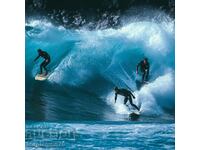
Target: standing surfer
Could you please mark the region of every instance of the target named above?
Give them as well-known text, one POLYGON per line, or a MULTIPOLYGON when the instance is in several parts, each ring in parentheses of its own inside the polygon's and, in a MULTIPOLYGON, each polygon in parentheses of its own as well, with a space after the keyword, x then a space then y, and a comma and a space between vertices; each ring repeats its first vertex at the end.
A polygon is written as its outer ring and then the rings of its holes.
POLYGON ((143 60, 138 63, 136 70, 136 74, 138 74, 138 69, 140 66, 140 71, 141 71, 143 75, 142 76, 142 82, 146 82, 148 80, 149 74, 149 70, 150 66, 147 58, 144 58, 143 60))
POLYGON ((48 73, 48 69, 47 71, 46 67, 50 62, 50 56, 47 52, 40 49, 36 50, 38 51, 38 56, 34 59, 34 63, 39 57, 41 57, 45 59, 40 65, 40 74, 42 74, 42 70, 44 67, 45 73, 45 77, 48 73))

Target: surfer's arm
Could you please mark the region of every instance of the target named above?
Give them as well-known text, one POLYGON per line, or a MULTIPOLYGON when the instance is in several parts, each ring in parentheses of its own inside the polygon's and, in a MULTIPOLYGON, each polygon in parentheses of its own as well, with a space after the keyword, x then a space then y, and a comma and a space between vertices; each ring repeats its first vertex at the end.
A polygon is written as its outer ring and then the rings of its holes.
POLYGON ((39 54, 34 60, 34 63, 40 56, 39 54))
POLYGON ((150 66, 148 62, 146 69, 145 70, 147 78, 149 76, 149 72, 150 66))
POLYGON ((136 75, 138 73, 138 69, 140 65, 140 63, 138 63, 136 69, 136 75))
POLYGON ((147 72, 149 73, 150 65, 148 62, 148 68, 147 72))
POLYGON ((115 93, 115 102, 116 104, 117 97, 117 93, 115 93))

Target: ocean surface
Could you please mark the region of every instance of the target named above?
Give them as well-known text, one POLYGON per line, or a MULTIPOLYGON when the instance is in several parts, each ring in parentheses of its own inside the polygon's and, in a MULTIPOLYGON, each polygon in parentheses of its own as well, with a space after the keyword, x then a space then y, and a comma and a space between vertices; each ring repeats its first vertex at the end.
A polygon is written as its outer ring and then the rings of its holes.
POLYGON ((172 123, 148 123, 140 122, 136 123, 124 122, 107 122, 102 121, 98 122, 93 122, 71 123, 61 123, 39 122, 26 122, 26 149, 58 149, 62 150, 67 149, 73 150, 77 149, 92 150, 90 149, 99 150, 105 150, 109 149, 120 150, 156 150, 154 149, 163 150, 168 150, 175 149, 174 124, 172 123))
MULTIPOLYGON (((175 56, 174 19, 163 12, 156 11, 157 16, 156 19, 140 19, 128 17, 124 17, 121 21, 121 25, 115 28, 108 27, 104 28, 89 29, 87 25, 79 28, 66 28, 61 25, 56 25, 47 19, 41 19, 29 18, 26 22, 25 40, 26 44, 25 48, 25 65, 26 73, 25 77, 26 125, 26 149, 118 149, 174 149, 175 145, 174 135, 175 111, 175 56), (136 105, 140 107, 140 117, 136 120, 131 120, 128 115, 133 111, 123 104, 123 97, 119 96, 115 105, 114 100, 115 93, 113 92, 115 86, 133 91, 136 97, 133 101, 136 105), (35 75, 39 72, 39 65, 44 60, 40 59, 35 63, 33 61, 37 54, 38 47, 48 52, 51 57, 51 63, 47 66, 50 71, 48 79, 42 82, 34 79, 35 75), (136 75, 135 70, 138 62, 145 57, 148 57, 150 64, 150 76, 149 83, 139 88, 136 81, 141 80, 141 75, 136 75)), ((102 20, 100 26, 107 22, 102 20)))

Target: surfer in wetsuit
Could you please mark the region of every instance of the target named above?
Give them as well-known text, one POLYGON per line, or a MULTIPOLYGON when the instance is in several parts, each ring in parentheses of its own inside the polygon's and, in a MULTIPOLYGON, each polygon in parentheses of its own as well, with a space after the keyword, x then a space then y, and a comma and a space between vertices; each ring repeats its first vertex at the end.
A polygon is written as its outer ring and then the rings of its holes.
POLYGON ((40 49, 36 50, 38 51, 38 56, 34 59, 34 63, 39 57, 41 57, 45 59, 40 65, 40 74, 42 74, 42 68, 44 68, 45 72, 45 77, 48 73, 48 69, 47 71, 46 67, 50 62, 50 55, 46 52, 40 49))
POLYGON ((117 87, 115 87, 115 104, 116 102, 118 93, 120 95, 121 95, 125 97, 124 100, 124 104, 126 104, 129 99, 129 103, 139 111, 139 108, 134 104, 133 104, 132 100, 132 96, 135 100, 135 97, 132 93, 132 92, 126 89, 120 89, 117 87))
POLYGON ((147 58, 144 58, 143 60, 138 63, 136 70, 136 74, 138 74, 138 69, 140 66, 140 71, 141 71, 143 75, 142 76, 142 82, 144 82, 148 80, 149 72, 149 70, 150 66, 147 58))

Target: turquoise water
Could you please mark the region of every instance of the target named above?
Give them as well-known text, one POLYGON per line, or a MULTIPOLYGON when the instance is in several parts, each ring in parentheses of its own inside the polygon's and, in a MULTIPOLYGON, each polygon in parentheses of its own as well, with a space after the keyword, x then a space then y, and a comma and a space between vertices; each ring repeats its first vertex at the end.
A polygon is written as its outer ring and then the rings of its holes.
POLYGON ((92 149, 97 150, 107 149, 126 150, 139 150, 148 149, 153 150, 157 149, 162 150, 171 150, 175 148, 175 144, 174 129, 175 131, 174 123, 145 123, 137 122, 139 123, 121 122, 105 122, 102 121, 98 122, 85 122, 77 123, 79 122, 67 123, 59 123, 37 122, 26 122, 26 149, 84 149, 88 150, 92 149))
POLYGON ((135 92, 136 99, 132 102, 141 107, 141 116, 162 118, 170 115, 173 117, 175 105, 174 71, 174 21, 166 19, 164 22, 136 21, 130 22, 118 29, 88 30, 83 28, 79 29, 66 29, 61 26, 56 26, 47 21, 41 20, 34 20, 30 21, 25 25, 30 27, 26 31, 26 97, 26 120, 54 121, 79 120, 93 121, 99 120, 106 121, 128 120, 122 115, 127 115, 132 112, 123 105, 123 98, 119 96, 116 104, 114 104, 114 87, 117 86, 122 88, 126 88, 135 92), (51 62, 48 67, 50 70, 50 75, 45 82, 34 81, 34 77, 38 73, 40 64, 42 59, 35 63, 32 62, 37 55, 38 47, 48 52, 51 57, 51 62), (136 85, 136 80, 140 80, 141 76, 134 74, 137 64, 144 56, 149 58, 150 66, 150 84, 145 85, 142 89, 138 89, 136 85))
POLYGON ((110 28, 102 30, 89 30, 85 28, 75 29, 66 29, 61 26, 56 26, 46 20, 29 20, 26 24, 26 55, 25 59, 26 79, 26 89, 25 93, 26 103, 26 149, 115 149, 119 150, 130 149, 151 149, 174 149, 175 145, 174 137, 175 97, 175 91, 174 84, 175 72, 174 57, 175 53, 174 28, 174 20, 167 16, 161 21, 128 21, 122 26, 116 29, 110 28), (130 120, 129 115, 132 111, 123 104, 123 97, 119 96, 116 105, 114 101, 115 94, 113 90, 115 86, 126 88, 133 91, 136 97, 133 102, 141 108, 140 117, 134 121, 130 120), (41 60, 36 63, 32 63, 36 56, 38 47, 44 50, 50 54, 52 60, 48 67, 50 70, 50 75, 47 80, 43 82, 35 81, 33 77, 38 73, 41 60), (136 85, 136 81, 141 79, 141 76, 135 74, 136 65, 143 57, 148 57, 151 66, 150 73, 150 83, 138 89, 136 85))

